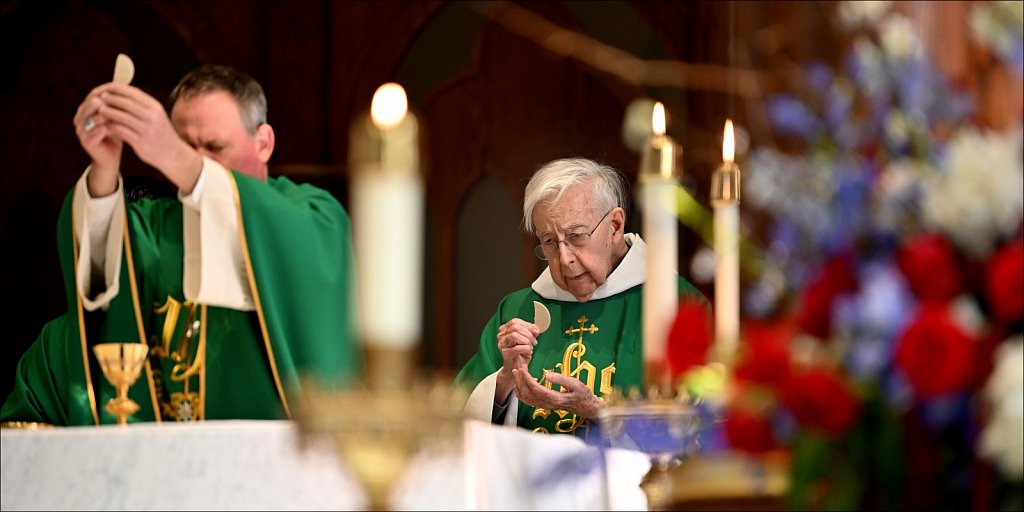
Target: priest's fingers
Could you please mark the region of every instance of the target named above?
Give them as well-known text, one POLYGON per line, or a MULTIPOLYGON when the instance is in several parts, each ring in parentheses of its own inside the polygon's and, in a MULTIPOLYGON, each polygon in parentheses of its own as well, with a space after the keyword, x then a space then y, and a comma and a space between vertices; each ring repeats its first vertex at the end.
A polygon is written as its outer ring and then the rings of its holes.
POLYGON ((547 408, 548 401, 545 400, 545 392, 551 392, 537 382, 523 367, 512 370, 516 395, 519 400, 534 407, 547 408))
POLYGON ((567 376, 557 372, 546 372, 545 378, 550 382, 566 389, 562 393, 568 393, 590 391, 580 380, 574 377, 567 376))
MULTIPOLYGON (((92 170, 90 176, 90 184, 94 183, 94 179, 98 178, 99 182, 116 185, 116 177, 120 164, 122 149, 122 140, 111 132, 109 120, 101 111, 106 107, 100 96, 105 87, 101 86, 92 90, 79 106, 72 121, 81 146, 92 159, 92 170)), ((104 195, 113 190, 109 187, 101 187, 95 190, 90 185, 90 192, 104 195)))
POLYGON ((507 351, 521 346, 525 346, 531 349, 537 342, 534 332, 530 328, 531 324, 527 324, 517 318, 500 327, 497 336, 497 347, 503 354, 507 351))
POLYGON ((86 96, 78 107, 72 121, 73 125, 80 140, 88 138, 97 140, 103 137, 94 135, 93 129, 103 125, 107 119, 98 112, 105 104, 101 97, 102 91, 106 89, 102 86, 95 88, 86 96))
MULTIPOLYGON (((563 404, 566 394, 561 392, 550 389, 540 383, 529 374, 528 370, 522 367, 512 372, 515 378, 517 398, 531 406, 554 410, 567 410, 563 404)), ((550 375, 554 372, 546 372, 546 376, 550 375)))
POLYGON ((579 379, 556 372, 547 372, 547 378, 552 384, 559 385, 564 389, 559 398, 563 407, 567 410, 572 411, 579 415, 587 417, 595 417, 597 412, 604 405, 591 389, 579 379))
POLYGON ((603 407, 603 403, 596 396, 593 391, 577 378, 569 376, 556 372, 546 372, 545 377, 550 383, 561 387, 562 391, 545 396, 550 400, 550 410, 563 410, 572 412, 582 417, 596 417, 599 410, 603 407))
POLYGON ((108 88, 101 92, 99 98, 102 102, 103 113, 116 122, 123 125, 136 135, 136 138, 148 135, 154 131, 153 126, 160 127, 164 124, 170 124, 167 114, 162 105, 149 95, 134 87, 121 84, 111 84, 108 88))
POLYGON ((97 88, 98 96, 107 104, 120 110, 132 113, 140 117, 144 116, 149 111, 160 111, 166 115, 166 111, 160 102, 144 91, 134 86, 117 83, 111 83, 97 88))
POLYGON ((96 115, 80 124, 76 124, 75 131, 81 146, 92 159, 91 174, 103 174, 107 176, 103 181, 116 181, 116 175, 119 169, 123 145, 122 140, 111 132, 109 123, 104 117, 96 115))
POLYGON ((131 146, 140 159, 166 174, 173 171, 195 157, 195 152, 190 150, 175 130, 162 104, 154 98, 140 89, 129 85, 113 83, 100 96, 104 103, 100 111, 111 120, 113 133, 119 136, 131 146))
POLYGON ((501 353, 504 367, 510 371, 514 369, 527 366, 532 358, 533 346, 522 344, 518 344, 505 348, 501 348, 501 353))
POLYGON ((517 332, 527 335, 535 339, 539 332, 539 330, 536 325, 519 318, 514 318, 499 327, 499 335, 517 332))
POLYGON ((101 93, 106 89, 106 83, 93 89, 83 100, 77 109, 72 122, 77 126, 85 125, 86 119, 94 114, 104 104, 100 97, 101 93))
POLYGON ((501 348, 503 359, 513 360, 512 359, 517 357, 524 358, 528 358, 532 355, 533 347, 527 344, 516 344, 501 348))
POLYGON ((528 364, 532 357, 533 348, 536 343, 535 339, 524 336, 520 333, 512 333, 499 338, 497 342, 497 347, 501 355, 503 361, 503 365, 508 371, 523 364, 528 364))

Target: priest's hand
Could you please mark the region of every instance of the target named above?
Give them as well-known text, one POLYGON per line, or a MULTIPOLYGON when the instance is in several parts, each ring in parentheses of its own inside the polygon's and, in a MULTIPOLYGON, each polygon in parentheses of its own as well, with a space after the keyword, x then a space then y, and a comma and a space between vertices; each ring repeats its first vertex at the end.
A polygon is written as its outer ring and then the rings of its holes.
POLYGON ((99 105, 92 117, 102 119, 108 131, 112 136, 130 145, 138 157, 161 172, 184 193, 191 193, 203 165, 201 155, 178 135, 162 104, 150 95, 136 87, 113 82, 99 87, 100 91, 98 95, 99 105))
POLYGON ((73 124, 81 146, 91 158, 92 162, 87 181, 90 195, 94 197, 104 197, 116 191, 123 144, 122 140, 112 133, 107 118, 100 111, 105 104, 102 98, 102 94, 108 84, 95 87, 79 106, 73 119, 73 124))
POLYGON ((582 418, 596 418, 599 412, 605 405, 583 382, 576 378, 551 371, 545 373, 545 378, 554 385, 563 387, 562 391, 556 391, 543 386, 530 375, 526 367, 522 366, 514 370, 516 395, 519 400, 534 407, 550 410, 563 410, 573 413, 582 418))
POLYGON ((532 358, 533 347, 537 344, 536 336, 540 334, 537 325, 515 318, 499 327, 497 338, 497 345, 502 357, 503 365, 497 376, 494 401, 499 404, 506 403, 509 395, 515 386, 512 370, 521 366, 527 366, 532 358))

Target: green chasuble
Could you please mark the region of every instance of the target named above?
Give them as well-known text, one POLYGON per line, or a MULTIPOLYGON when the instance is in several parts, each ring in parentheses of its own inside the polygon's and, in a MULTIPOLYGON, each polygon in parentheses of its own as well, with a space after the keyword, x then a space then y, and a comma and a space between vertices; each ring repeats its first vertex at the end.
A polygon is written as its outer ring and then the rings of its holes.
MULTIPOLYGON (((497 312, 490 318, 481 335, 479 349, 456 376, 455 383, 471 390, 487 377, 502 368, 502 358, 496 342, 499 327, 515 317, 532 322, 534 313, 533 301, 539 301, 547 307, 551 316, 551 324, 548 330, 539 335, 529 365, 530 374, 542 385, 552 389, 553 385, 543 377, 545 372, 553 371, 579 379, 599 397, 609 394, 613 386, 624 390, 643 384, 642 283, 615 294, 581 303, 544 298, 532 288, 525 288, 508 295, 500 302, 497 312)), ((543 433, 571 433, 585 440, 589 440, 592 422, 566 411, 538 409, 519 401, 516 424, 520 427, 543 433)), ((706 303, 706 299, 690 282, 678 277, 680 296, 694 296, 706 303)))
POLYGON ((145 198, 126 204, 126 225, 119 288, 107 311, 85 312, 77 292, 75 271, 77 252, 72 225, 72 192, 68 194, 59 219, 58 243, 69 311, 46 324, 17 367, 15 387, 0 411, 1 421, 31 421, 62 425, 80 425, 117 422, 103 406, 116 394, 96 362, 91 346, 105 342, 146 343, 151 348, 146 367, 128 394, 141 408, 128 421, 164 421, 206 419, 276 419, 290 417, 290 399, 299 389, 300 377, 308 375, 330 385, 341 385, 360 375, 363 361, 355 343, 350 289, 353 267, 349 218, 340 203, 325 190, 279 177, 264 182, 232 171, 242 221, 243 259, 256 311, 242 311, 186 302, 183 292, 183 205, 175 198, 145 198))

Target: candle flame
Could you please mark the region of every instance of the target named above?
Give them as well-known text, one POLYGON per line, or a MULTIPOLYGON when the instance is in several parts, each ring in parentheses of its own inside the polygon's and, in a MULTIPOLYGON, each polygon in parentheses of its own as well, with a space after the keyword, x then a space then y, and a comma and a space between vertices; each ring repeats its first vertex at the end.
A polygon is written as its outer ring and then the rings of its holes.
POLYGON ((727 119, 725 124, 724 133, 723 148, 722 153, 724 162, 731 163, 734 161, 735 149, 733 126, 731 119, 727 119))
POLYGON ((380 130, 396 127, 404 118, 408 110, 407 98, 403 86, 392 82, 381 85, 374 94, 371 104, 371 120, 380 130))
POLYGON ((666 134, 666 123, 664 107, 661 102, 656 102, 653 108, 652 119, 652 123, 653 133, 658 136, 666 134))

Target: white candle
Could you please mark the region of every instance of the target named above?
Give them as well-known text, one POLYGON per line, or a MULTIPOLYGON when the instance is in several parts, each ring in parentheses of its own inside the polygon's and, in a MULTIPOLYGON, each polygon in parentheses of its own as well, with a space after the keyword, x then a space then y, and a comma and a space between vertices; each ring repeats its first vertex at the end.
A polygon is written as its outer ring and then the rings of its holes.
POLYGON ((727 119, 724 131, 723 152, 723 164, 715 171, 712 181, 712 204, 714 208, 715 292, 714 308, 715 312, 715 343, 713 358, 728 365, 733 361, 739 339, 739 320, 740 316, 739 303, 739 214, 740 172, 734 161, 735 146, 732 122, 727 119))
POLYGON ((676 163, 678 146, 665 133, 666 124, 664 109, 661 103, 656 103, 652 117, 653 133, 642 151, 639 177, 639 198, 643 214, 642 231, 647 246, 646 279, 642 289, 643 303, 643 346, 647 384, 667 385, 668 374, 665 358, 668 333, 678 309, 678 291, 676 267, 678 249, 677 240, 676 191, 678 176, 676 163))
POLYGON ((390 83, 381 86, 374 95, 370 116, 362 116, 353 124, 350 149, 352 165, 351 196, 354 246, 356 259, 358 296, 357 308, 364 343, 368 348, 411 349, 419 342, 422 326, 422 274, 424 186, 419 167, 419 137, 416 117, 408 111, 405 92, 399 84, 390 83))

